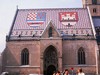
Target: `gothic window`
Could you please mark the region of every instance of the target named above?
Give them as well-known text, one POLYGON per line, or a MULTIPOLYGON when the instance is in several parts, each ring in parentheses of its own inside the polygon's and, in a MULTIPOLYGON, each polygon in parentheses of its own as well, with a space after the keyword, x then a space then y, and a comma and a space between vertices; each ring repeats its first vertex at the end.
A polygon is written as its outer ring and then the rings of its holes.
POLYGON ((29 55, 28 48, 27 50, 26 48, 22 50, 21 55, 21 65, 29 65, 29 55))
POLYGON ((85 64, 85 53, 83 48, 80 48, 78 51, 78 64, 85 64))
POLYGON ((50 27, 49 30, 48 35, 49 33, 49 37, 52 37, 52 27, 50 27))
POLYGON ((97 4, 97 0, 92 0, 92 4, 97 4))

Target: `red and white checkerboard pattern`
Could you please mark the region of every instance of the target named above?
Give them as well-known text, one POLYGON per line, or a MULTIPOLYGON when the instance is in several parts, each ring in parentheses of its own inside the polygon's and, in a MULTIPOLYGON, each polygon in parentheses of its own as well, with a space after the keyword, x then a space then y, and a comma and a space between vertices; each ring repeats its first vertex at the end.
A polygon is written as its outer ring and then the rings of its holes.
POLYGON ((36 20, 37 14, 38 13, 29 13, 27 16, 27 20, 36 20))

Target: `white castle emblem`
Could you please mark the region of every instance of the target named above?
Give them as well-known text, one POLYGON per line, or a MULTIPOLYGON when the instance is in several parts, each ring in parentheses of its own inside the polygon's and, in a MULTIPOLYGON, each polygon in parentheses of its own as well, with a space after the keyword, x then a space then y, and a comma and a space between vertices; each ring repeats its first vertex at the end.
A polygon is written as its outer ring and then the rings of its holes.
POLYGON ((64 12, 60 13, 60 20, 63 25, 66 25, 71 26, 76 24, 78 20, 78 16, 76 12, 64 12))
POLYGON ((76 20, 75 14, 77 13, 72 14, 74 15, 68 14, 64 15, 62 14, 61 16, 63 21, 64 20, 76 20))

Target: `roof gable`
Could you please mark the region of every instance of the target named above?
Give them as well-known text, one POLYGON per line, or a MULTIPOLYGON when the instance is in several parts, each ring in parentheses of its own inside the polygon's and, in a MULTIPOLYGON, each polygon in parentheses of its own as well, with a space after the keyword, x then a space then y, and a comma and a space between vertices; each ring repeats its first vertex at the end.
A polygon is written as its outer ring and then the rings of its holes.
POLYGON ((52 37, 60 37, 61 36, 59 32, 55 26, 52 20, 48 23, 47 27, 44 29, 44 30, 41 36, 41 37, 45 37, 45 38, 49 37, 49 29, 51 26, 52 30, 52 37))

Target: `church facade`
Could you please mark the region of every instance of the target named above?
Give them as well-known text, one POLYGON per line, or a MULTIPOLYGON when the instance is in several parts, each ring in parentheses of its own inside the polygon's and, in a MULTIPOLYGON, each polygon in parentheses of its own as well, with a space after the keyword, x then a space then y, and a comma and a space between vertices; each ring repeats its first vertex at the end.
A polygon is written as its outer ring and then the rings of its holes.
POLYGON ((77 69, 81 68, 83 69, 85 73, 96 74, 98 74, 99 70, 98 69, 98 45, 96 39, 96 34, 95 29, 93 24, 91 15, 89 9, 85 8, 54 8, 52 9, 17 9, 16 12, 15 17, 13 21, 12 26, 10 30, 10 32, 6 39, 6 47, 3 53, 2 52, 3 69, 1 70, 6 71, 12 74, 28 75, 29 74, 37 74, 52 75, 53 72, 57 70, 62 71, 67 68, 70 72, 70 74, 73 67, 74 74, 77 70, 77 69))

